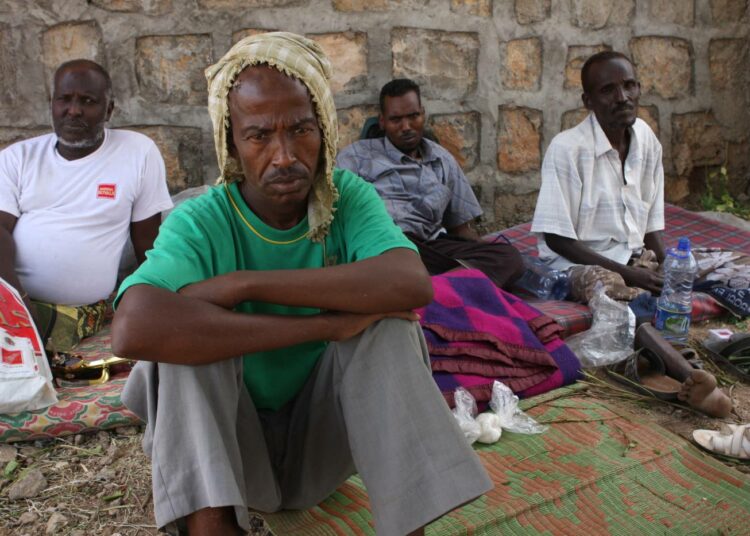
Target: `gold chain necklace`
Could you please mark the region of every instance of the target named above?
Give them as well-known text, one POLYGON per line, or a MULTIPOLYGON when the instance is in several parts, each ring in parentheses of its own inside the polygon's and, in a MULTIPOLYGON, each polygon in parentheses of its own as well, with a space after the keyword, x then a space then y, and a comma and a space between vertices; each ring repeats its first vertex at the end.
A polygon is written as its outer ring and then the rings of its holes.
POLYGON ((244 216, 233 198, 232 194, 226 182, 225 181, 224 186, 230 202, 237 214, 247 227, 259 238, 268 243, 276 245, 288 245, 296 243, 307 237, 307 232, 305 232, 300 236, 291 240, 285 241, 279 241, 267 238, 256 229, 244 216))

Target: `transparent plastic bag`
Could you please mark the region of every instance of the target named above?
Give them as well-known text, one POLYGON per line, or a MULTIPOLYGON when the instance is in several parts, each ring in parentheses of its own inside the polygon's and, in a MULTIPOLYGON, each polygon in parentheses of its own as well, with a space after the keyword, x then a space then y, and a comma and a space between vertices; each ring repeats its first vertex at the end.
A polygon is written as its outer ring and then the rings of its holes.
POLYGON ((608 297, 603 286, 597 286, 594 291, 594 296, 589 303, 593 316, 591 328, 584 332, 572 336, 566 340, 567 345, 578 357, 584 368, 599 367, 613 364, 622 361, 632 354, 636 320, 634 314, 627 303, 619 302, 608 297))
POLYGON ((492 395, 490 405, 491 409, 495 412, 499 419, 500 426, 505 430, 516 433, 527 434, 536 434, 545 432, 549 426, 537 423, 535 420, 523 412, 519 407, 519 400, 509 387, 498 381, 493 382, 492 395))
POLYGON ((461 429, 469 443, 472 444, 477 441, 481 433, 480 426, 475 419, 477 412, 477 406, 474 398, 464 387, 458 387, 454 393, 455 406, 452 411, 461 429))

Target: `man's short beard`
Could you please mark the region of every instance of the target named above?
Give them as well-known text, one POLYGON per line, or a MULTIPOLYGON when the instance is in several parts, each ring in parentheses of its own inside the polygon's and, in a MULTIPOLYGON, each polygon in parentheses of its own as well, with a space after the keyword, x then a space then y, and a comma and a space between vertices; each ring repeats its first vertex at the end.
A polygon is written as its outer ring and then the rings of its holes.
POLYGON ((69 141, 62 138, 63 137, 58 136, 58 144, 70 149, 84 149, 94 147, 101 143, 104 136, 104 130, 102 129, 96 137, 90 138, 73 141, 69 141))

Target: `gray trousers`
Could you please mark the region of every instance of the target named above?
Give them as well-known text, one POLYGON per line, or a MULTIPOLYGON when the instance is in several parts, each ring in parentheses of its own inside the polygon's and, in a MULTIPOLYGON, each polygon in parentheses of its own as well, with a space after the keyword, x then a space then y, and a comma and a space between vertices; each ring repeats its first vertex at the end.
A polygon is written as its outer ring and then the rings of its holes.
POLYGON ((249 530, 248 507, 263 512, 309 508, 321 502, 352 474, 358 471, 367 489, 378 535, 402 536, 491 489, 492 484, 475 453, 464 438, 429 372, 427 349, 418 323, 386 318, 354 338, 329 345, 299 395, 284 408, 276 412, 257 411, 242 380, 242 358, 237 358, 199 367, 139 362, 131 373, 122 397, 125 404, 147 423, 143 444, 144 450, 151 459, 156 525, 165 527, 204 507, 235 506, 238 524, 249 530))

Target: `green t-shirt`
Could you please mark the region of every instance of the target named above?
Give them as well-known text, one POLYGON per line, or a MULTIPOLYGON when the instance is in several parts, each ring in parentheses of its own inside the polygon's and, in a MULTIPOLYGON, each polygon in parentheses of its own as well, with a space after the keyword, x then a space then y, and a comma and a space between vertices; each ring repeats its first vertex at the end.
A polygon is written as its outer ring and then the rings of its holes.
MULTIPOLYGON (((186 285, 238 270, 267 270, 313 268, 353 262, 376 256, 394 248, 416 249, 393 222, 374 188, 350 171, 335 169, 334 182, 340 194, 330 231, 324 245, 305 239, 292 244, 280 245, 264 241, 251 231, 231 204, 224 186, 214 187, 202 196, 186 201, 176 208, 161 226, 153 249, 148 253, 146 262, 120 286, 115 304, 129 287, 139 284, 147 284, 177 292, 186 285)), ((244 380, 257 408, 277 410, 296 395, 309 376, 326 346, 326 341, 314 341, 276 350, 243 355, 244 380)), ((232 183, 227 189, 246 220, 266 238, 280 242, 288 241, 303 235, 308 228, 307 216, 293 229, 278 230, 263 223, 247 206, 239 192, 237 183, 232 183)), ((258 302, 244 302, 234 309, 240 312, 285 315, 309 315, 319 313, 318 309, 285 306, 258 302)))

